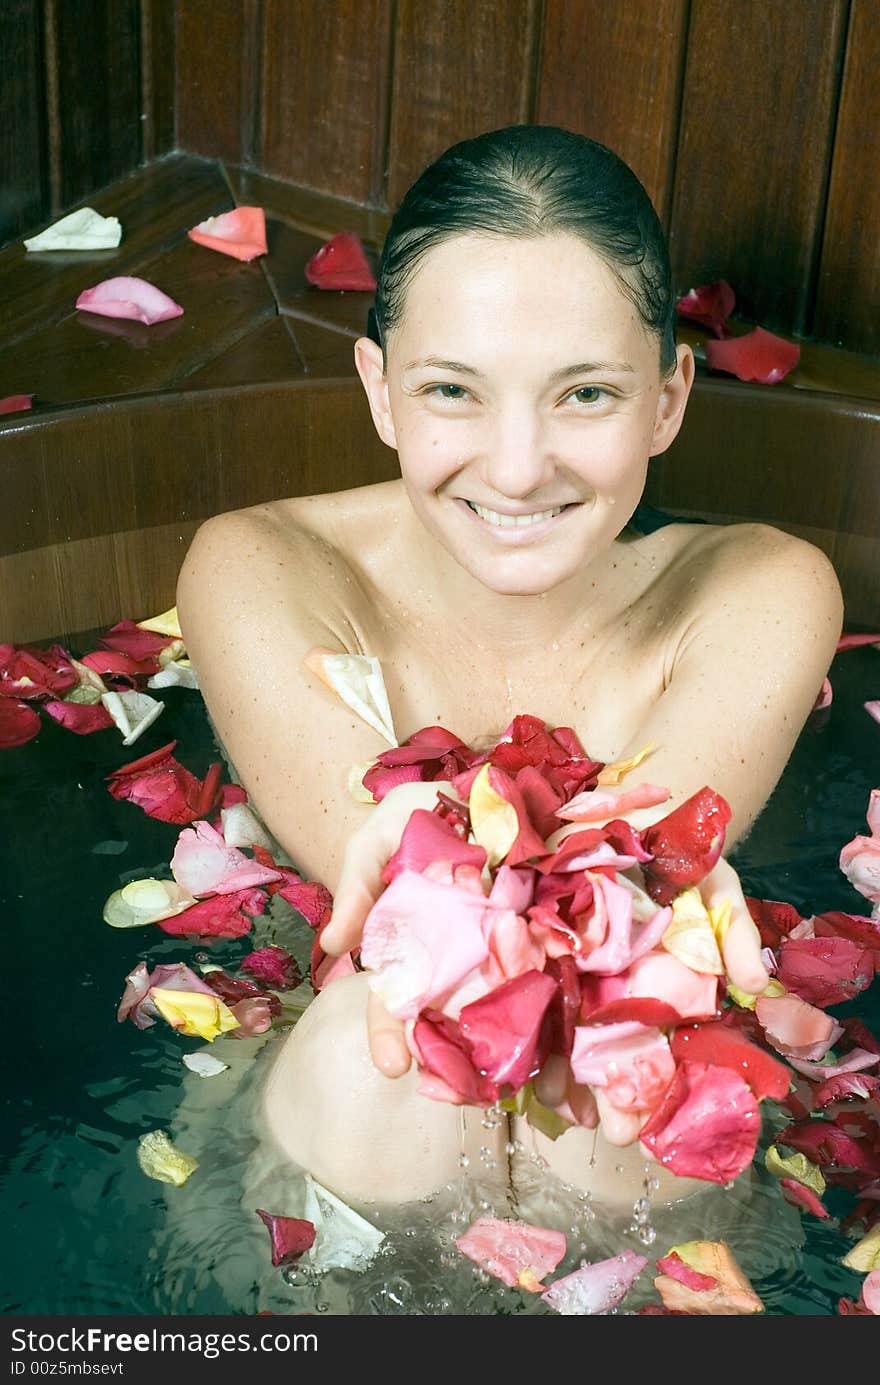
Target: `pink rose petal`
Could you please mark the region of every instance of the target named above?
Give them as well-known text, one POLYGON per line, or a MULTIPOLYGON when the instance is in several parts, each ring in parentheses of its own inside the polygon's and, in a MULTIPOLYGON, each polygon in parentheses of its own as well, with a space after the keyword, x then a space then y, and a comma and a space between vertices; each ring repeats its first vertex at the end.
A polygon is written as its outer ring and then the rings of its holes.
POLYGON ((80 293, 76 301, 76 308, 104 316, 136 320, 149 325, 183 315, 184 309, 156 287, 144 280, 136 277, 122 276, 106 280, 80 293))
POLYGON ((249 206, 241 206, 232 210, 209 218, 188 231, 188 237, 196 243, 247 262, 267 252, 264 208, 249 206))
POLYGON ((796 1180, 783 1178, 780 1182, 781 1191, 786 1200, 793 1205, 821 1219, 829 1219, 829 1214, 822 1203, 813 1190, 796 1180))
POLYGON ((370 911, 364 927, 361 954, 362 965, 376 974, 371 980, 371 987, 381 996, 390 1013, 401 1019, 414 1019, 425 1006, 441 1006, 463 979, 489 956, 483 919, 489 905, 485 898, 405 869, 394 879, 370 911))
MULTIPOLYGON (((755 1013, 771 1044, 786 1056, 793 1050, 815 1049, 824 1044, 823 1055, 834 1040, 835 1022, 822 1011, 793 995, 786 995, 781 997, 758 998, 755 1005, 755 1013)), ((813 1053, 806 1055, 797 1056, 818 1056, 813 1053)))
POLYGON ((570 1061, 576 1082, 602 1088, 610 1104, 623 1111, 651 1111, 658 1105, 675 1074, 675 1064, 668 1041, 658 1030, 631 1021, 614 1024, 577 1026, 570 1061))
POLYGON ((610 1259, 585 1265, 572 1273, 553 1282, 542 1295, 542 1301, 559 1313, 565 1315, 592 1315, 605 1314, 622 1302, 648 1262, 646 1257, 627 1250, 610 1259))
POLYGON ((207 823, 201 821, 180 833, 171 863, 172 872, 176 880, 187 892, 195 897, 211 894, 227 894, 276 881, 280 872, 267 868, 245 856, 239 849, 227 846, 221 834, 207 823))
POLYGON ((554 1270, 565 1254, 566 1241, 563 1233, 530 1225, 524 1222, 481 1217, 468 1228, 454 1243, 461 1252, 510 1287, 520 1287, 520 1273, 530 1270, 537 1281, 554 1270))

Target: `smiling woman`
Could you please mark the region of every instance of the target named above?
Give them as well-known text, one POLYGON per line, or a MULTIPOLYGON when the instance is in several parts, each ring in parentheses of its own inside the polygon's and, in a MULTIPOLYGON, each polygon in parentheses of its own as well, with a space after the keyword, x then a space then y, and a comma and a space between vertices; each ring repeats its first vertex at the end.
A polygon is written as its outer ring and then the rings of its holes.
MULTIPOLYGON (((634 809, 626 818, 640 829, 709 784, 731 804, 728 846, 743 836, 778 780, 831 661, 843 616, 839 588, 827 559, 813 546, 765 526, 672 525, 642 536, 630 528, 652 457, 668 448, 680 427, 693 377, 691 349, 674 345, 672 280, 661 229, 646 194, 631 171, 601 145, 550 127, 513 127, 455 146, 416 182, 391 225, 379 272, 376 339, 360 338, 354 354, 378 434, 400 457, 401 481, 336 494, 284 500, 213 519, 200 529, 181 573, 178 600, 184 634, 217 730, 257 808, 289 857, 337 892, 334 916, 321 941, 331 955, 355 948, 409 812, 436 802, 437 783, 395 788, 376 810, 352 802, 346 785, 349 765, 372 761, 383 747, 380 736, 353 718, 302 665, 313 647, 380 659, 395 723, 405 736, 431 722, 474 744, 522 711, 575 730, 592 757, 611 762, 654 744, 647 778, 671 791, 662 807, 634 809)), ((621 1113, 562 1072, 542 1095, 579 1118, 553 1145, 513 1122, 488 1134, 479 1119, 418 1095, 402 1028, 368 994, 366 975, 351 975, 322 990, 280 1052, 265 1089, 264 1117, 279 1151, 345 1198, 400 1201, 432 1194, 454 1175, 460 1156, 490 1143, 516 1197, 523 1184, 510 1150, 527 1142, 558 1175, 608 1201, 631 1202, 644 1177, 637 1113, 621 1113)), ((722 859, 700 888, 709 907, 728 899, 733 917, 722 946, 726 971, 742 990, 761 991, 768 980, 736 876, 722 859)), ((683 1197, 689 1184, 665 1173, 661 1197, 683 1197)))

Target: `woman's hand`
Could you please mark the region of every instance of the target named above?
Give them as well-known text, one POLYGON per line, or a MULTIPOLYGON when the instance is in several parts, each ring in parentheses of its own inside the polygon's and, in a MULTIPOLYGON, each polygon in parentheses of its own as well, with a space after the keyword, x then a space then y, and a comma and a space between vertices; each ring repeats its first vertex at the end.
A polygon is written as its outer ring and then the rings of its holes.
MULTIPOLYGON (((331 918, 320 937, 321 946, 330 956, 340 956, 360 945, 367 916, 384 889, 381 872, 397 848, 404 828, 412 812, 419 808, 430 809, 435 806, 439 792, 454 796, 453 785, 445 780, 400 785, 389 792, 371 813, 369 819, 351 835, 346 845, 331 918)), ((409 1070, 411 1060, 402 1022, 390 1015, 378 997, 371 991, 368 1001, 368 1030, 370 1051, 375 1066, 388 1077, 399 1077, 409 1070)))
MULTIPOLYGON (((717 908, 726 901, 731 907, 730 923, 721 943, 722 956, 727 974, 734 985, 749 994, 762 994, 770 979, 761 959, 760 934, 748 910, 737 872, 724 858, 720 858, 713 870, 700 882, 699 889, 706 909, 717 908)), ((535 1093, 539 1100, 564 1118, 592 1128, 599 1124, 607 1142, 617 1147, 634 1143, 648 1114, 624 1112, 611 1105, 601 1088, 593 1088, 575 1083, 568 1060, 554 1054, 545 1064, 535 1083, 535 1093)), ((646 1157, 653 1158, 647 1150, 646 1157)))

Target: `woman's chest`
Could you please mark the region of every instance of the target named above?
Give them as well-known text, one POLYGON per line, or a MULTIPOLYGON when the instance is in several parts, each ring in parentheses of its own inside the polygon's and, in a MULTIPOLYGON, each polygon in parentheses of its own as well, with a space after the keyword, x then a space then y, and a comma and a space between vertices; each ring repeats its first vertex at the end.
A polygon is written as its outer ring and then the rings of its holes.
POLYGON ((464 646, 447 633, 428 628, 387 631, 368 648, 375 653, 381 647, 381 662, 397 733, 401 742, 422 726, 440 724, 472 745, 499 736, 516 714, 537 716, 549 726, 572 726, 589 754, 606 761, 615 759, 634 736, 666 686, 678 637, 670 621, 653 622, 638 618, 622 621, 617 629, 576 635, 564 641, 536 640, 534 648, 499 657, 497 649, 464 646))

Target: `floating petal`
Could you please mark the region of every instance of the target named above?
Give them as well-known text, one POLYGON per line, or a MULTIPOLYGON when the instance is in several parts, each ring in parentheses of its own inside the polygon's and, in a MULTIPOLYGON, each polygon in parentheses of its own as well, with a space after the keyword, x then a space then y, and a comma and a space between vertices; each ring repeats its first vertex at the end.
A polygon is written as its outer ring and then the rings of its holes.
POLYGON ((165 704, 139 692, 109 692, 102 695, 102 702, 123 736, 123 745, 127 746, 134 743, 148 727, 152 725, 164 709, 165 704))
POLYGON ((188 909, 195 901, 177 882, 147 878, 131 882, 111 895, 104 906, 103 919, 110 927, 123 928, 143 926, 177 915, 188 909))
POLYGON ((183 1062, 187 1068, 203 1078, 214 1076, 229 1069, 229 1065, 208 1053, 198 1052, 183 1055, 183 1062))
POLYGON ((486 1216, 479 1218, 454 1243, 462 1253, 510 1287, 525 1287, 520 1278, 523 1271, 531 1271, 535 1281, 539 1281, 556 1268, 565 1254, 566 1240, 562 1232, 534 1226, 520 1221, 498 1219, 486 1216))
POLYGON ((316 1240, 308 1256, 308 1263, 312 1269, 321 1273, 334 1268, 361 1271, 369 1265, 384 1242, 386 1236, 331 1192, 319 1184, 307 1172, 305 1176, 306 1190, 304 1213, 316 1228, 316 1240))
POLYGON ((164 1131, 156 1130, 141 1136, 138 1145, 138 1162, 143 1172, 150 1178, 181 1187, 199 1166, 199 1161, 192 1156, 176 1148, 164 1131))
POLYGON ((150 999, 164 1019, 174 1028, 186 1035, 200 1037, 210 1042, 219 1035, 239 1027, 239 1022, 226 1005, 215 995, 166 989, 153 986, 150 991, 150 999))
POLYGON ((630 1251, 624 1251, 616 1256, 603 1261, 585 1265, 572 1273, 552 1283, 542 1295, 542 1300, 561 1315, 588 1315, 605 1314, 621 1303, 648 1262, 646 1257, 630 1251))

